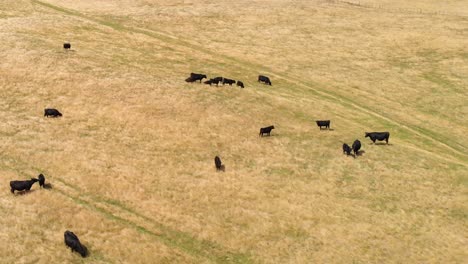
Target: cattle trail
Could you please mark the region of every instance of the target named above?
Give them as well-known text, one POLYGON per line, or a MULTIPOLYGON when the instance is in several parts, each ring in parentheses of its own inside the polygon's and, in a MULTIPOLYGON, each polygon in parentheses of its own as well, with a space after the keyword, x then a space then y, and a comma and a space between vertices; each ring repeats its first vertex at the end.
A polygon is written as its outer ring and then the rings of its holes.
MULTIPOLYGON (((412 128, 407 126, 398 121, 376 112, 366 107, 357 104, 343 96, 318 88, 319 84, 312 86, 304 82, 298 81, 297 77, 290 75, 283 75, 276 73, 270 69, 250 62, 240 60, 223 54, 219 54, 202 47, 166 33, 157 31, 127 26, 122 25, 116 22, 105 20, 101 18, 97 19, 83 14, 75 10, 65 8, 42 1, 34 0, 31 2, 54 10, 63 13, 93 22, 113 29, 117 31, 124 32, 139 33, 155 39, 181 47, 190 49, 220 58, 220 57, 232 63, 233 66, 249 70, 253 72, 261 72, 266 73, 276 78, 297 86, 314 92, 317 97, 335 102, 339 102, 342 106, 346 106, 367 114, 371 115, 388 123, 398 126, 414 135, 417 135, 431 141, 452 152, 447 154, 453 159, 453 162, 467 166, 468 154, 440 140, 429 135, 423 131, 417 130, 426 130, 418 127, 412 128), (454 156, 455 152, 458 156, 454 156)), ((447 159, 434 152, 431 152, 433 156, 446 160, 447 159)), ((268 91, 272 93, 279 93, 275 91, 268 91)))
POLYGON ((165 226, 148 217, 144 216, 121 204, 117 201, 107 200, 95 195, 85 192, 77 187, 73 186, 60 178, 54 178, 57 187, 53 190, 90 210, 98 212, 108 218, 121 224, 135 229, 160 241, 170 247, 177 248, 195 257, 203 259, 207 259, 216 263, 250 263, 252 262, 247 255, 242 254, 229 251, 214 243, 209 241, 200 241, 188 234, 165 226))
MULTIPOLYGON (((48 176, 48 181, 53 182, 54 188, 49 192, 60 195, 89 210, 98 213, 106 218, 116 222, 121 225, 134 229, 141 233, 147 235, 169 247, 178 249, 196 258, 199 263, 206 263, 206 261, 216 263, 253 263, 249 255, 229 250, 220 245, 210 241, 198 239, 188 233, 176 230, 166 226, 125 206, 118 201, 104 198, 94 194, 85 191, 75 186, 60 178, 52 176, 50 172, 25 162, 21 159, 10 156, 3 153, 2 160, 14 161, 17 166, 14 170, 17 174, 27 174, 33 172, 41 171, 48 176)), ((57 232, 63 232, 63 230, 57 230, 57 232)))

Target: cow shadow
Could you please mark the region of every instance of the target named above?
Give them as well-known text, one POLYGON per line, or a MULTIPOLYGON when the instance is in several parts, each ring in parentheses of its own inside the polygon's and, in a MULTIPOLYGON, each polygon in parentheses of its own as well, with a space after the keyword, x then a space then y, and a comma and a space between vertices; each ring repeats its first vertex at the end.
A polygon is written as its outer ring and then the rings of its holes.
POLYGON ((225 172, 225 165, 223 164, 219 167, 221 168, 217 171, 219 172, 220 171, 225 172))
POLYGON ((324 128, 326 129, 320 129, 320 131, 334 131, 335 129, 330 128, 328 129, 324 128))
POLYGON ((382 142, 375 142, 377 143, 373 143, 373 145, 389 145, 390 146, 394 144, 389 143, 388 144, 383 142, 382 142))
POLYGON ((20 196, 22 196, 33 192, 36 190, 24 190, 22 191, 15 191, 15 195, 20 196))
POLYGON ((42 188, 44 189, 48 189, 47 190, 54 188, 51 186, 53 185, 49 183, 45 183, 42 188))
POLYGON ((357 151, 356 155, 359 156, 361 156, 365 153, 367 153, 363 150, 358 150, 360 151, 357 151))

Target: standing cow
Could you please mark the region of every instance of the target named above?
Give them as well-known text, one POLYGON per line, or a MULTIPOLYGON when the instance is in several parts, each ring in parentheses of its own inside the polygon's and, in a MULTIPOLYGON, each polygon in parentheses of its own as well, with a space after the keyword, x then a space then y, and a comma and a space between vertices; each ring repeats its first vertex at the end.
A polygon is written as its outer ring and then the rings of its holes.
POLYGON ((352 145, 352 147, 354 154, 355 158, 357 156, 361 147, 361 143, 357 138, 352 145))
POLYGON ((40 187, 43 187, 44 189, 45 185, 45 178, 43 174, 42 173, 38 175, 38 179, 40 187))
POLYGON ((15 194, 14 193, 15 189, 17 191, 21 191, 26 190, 24 191, 29 191, 34 183, 38 181, 39 180, 35 178, 31 178, 31 180, 17 181, 10 181, 11 193, 15 194))
POLYGON ((273 125, 271 126, 265 127, 260 129, 259 137, 260 136, 262 136, 262 138, 264 134, 268 134, 266 135, 270 136, 271 130, 275 128, 273 125))
POLYGON ((215 161, 215 166, 217 171, 224 171, 225 166, 222 164, 221 159, 217 156, 215 156, 214 163, 215 161))
POLYGON ((330 129, 330 120, 318 120, 316 121, 317 125, 317 127, 318 125, 321 131, 322 127, 325 127, 325 129, 330 129))
POLYGON ((226 84, 230 84, 228 85, 232 86, 232 84, 236 83, 236 81, 232 79, 224 78, 223 79, 222 83, 223 85, 226 84))
POLYGON ((365 132, 365 137, 369 137, 375 145, 375 141, 377 140, 381 141, 385 140, 388 145, 388 142, 390 134, 389 132, 365 132))
POLYGON ((206 78, 208 77, 204 74, 192 73, 190 75, 190 79, 191 77, 194 81, 198 81, 197 80, 201 83, 202 79, 206 78))

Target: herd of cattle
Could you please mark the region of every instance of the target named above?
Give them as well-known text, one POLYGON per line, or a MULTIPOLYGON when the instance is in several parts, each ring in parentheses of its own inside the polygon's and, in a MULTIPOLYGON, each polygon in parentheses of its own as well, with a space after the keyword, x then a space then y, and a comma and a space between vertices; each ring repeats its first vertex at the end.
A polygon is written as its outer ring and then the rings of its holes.
MULTIPOLYGON (((221 83, 222 85, 229 84, 231 87, 235 82, 238 87, 243 88, 245 87, 243 82, 239 80, 236 81, 232 79, 221 77, 214 77, 216 78, 211 78, 203 83, 210 85, 214 84, 217 86, 221 83)), ((203 79, 208 79, 206 75, 205 74, 195 73, 190 73, 189 77, 184 80, 187 82, 192 83, 198 81, 201 83, 203 79)), ((270 85, 272 85, 270 80, 268 76, 259 75, 258 78, 258 82, 264 83, 270 85)))
MULTIPOLYGON (((45 183, 45 178, 43 174, 39 174, 37 178, 31 178, 30 180, 16 181, 10 181, 11 192, 13 194, 17 191, 29 191, 35 182, 39 182, 40 188, 50 188, 50 185, 45 183)), ((86 257, 88 253, 87 247, 83 246, 77 236, 71 231, 67 230, 64 234, 64 239, 66 246, 70 247, 72 252, 75 251, 79 253, 82 257, 86 257)), ((364 137, 369 137, 375 145, 376 140, 381 141, 385 140, 388 145, 389 136, 390 136, 389 132, 366 132, 364 137)), ((354 154, 354 157, 358 156, 361 147, 361 143, 357 138, 353 143, 351 147, 345 143, 342 146, 344 154, 351 155, 351 150, 354 154)), ((232 84, 236 83, 235 80, 221 77, 215 77, 217 78, 210 79, 204 82, 206 84, 214 84, 218 85, 219 83, 232 85, 232 84)), ((51 108, 46 108, 44 111, 44 117, 53 117, 55 118, 63 116, 57 109, 51 108)), ((199 81, 199 82, 208 77, 203 74, 191 73, 189 77, 184 81, 189 82, 194 82, 199 81)), ((262 137, 265 135, 270 136, 272 131, 275 127, 273 125, 260 128, 259 136, 262 137)), ((316 123, 318 127, 322 130, 322 128, 330 130, 330 120, 317 120, 316 123)), ((216 156, 214 160, 216 169, 218 171, 225 171, 225 166, 221 161, 220 157, 216 156)), ((272 85, 268 76, 258 75, 258 81, 268 85, 272 85)), ((237 81, 237 85, 244 89, 244 84, 240 81, 237 81)), ((71 47, 69 43, 65 43, 63 48, 68 49, 71 47)))

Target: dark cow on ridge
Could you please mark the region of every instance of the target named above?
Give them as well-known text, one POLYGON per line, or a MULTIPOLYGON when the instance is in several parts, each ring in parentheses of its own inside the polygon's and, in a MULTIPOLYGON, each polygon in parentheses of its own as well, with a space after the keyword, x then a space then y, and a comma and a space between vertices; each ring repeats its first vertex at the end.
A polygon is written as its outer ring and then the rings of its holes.
POLYGON ((67 231, 64 232, 64 238, 65 244, 69 247, 70 247, 72 252, 75 251, 79 253, 83 258, 87 256, 88 252, 87 248, 83 245, 81 243, 77 236, 72 232, 67 230, 67 231))
POLYGON ((382 141, 385 140, 388 145, 388 142, 390 133, 388 132, 365 132, 365 137, 368 137, 373 141, 374 145, 376 140, 382 141))
POLYGON ((63 44, 63 48, 66 50, 70 50, 71 48, 71 44, 67 42, 63 44))
POLYGON ((271 126, 265 127, 260 129, 259 136, 262 136, 262 138, 264 134, 267 134, 269 137, 270 135, 271 130, 275 128, 273 125, 271 126))
POLYGON ((244 88, 244 85, 242 81, 237 81, 237 86, 243 88, 244 88))
POLYGON ((17 181, 10 181, 11 193, 15 194, 14 193, 15 189, 17 191, 22 191, 24 190, 29 191, 34 183, 38 181, 39 180, 35 178, 31 178, 31 180, 17 181))
POLYGON ((358 155, 358 152, 361 147, 361 143, 357 138, 352 145, 352 147, 355 157, 358 155))
POLYGON ((258 78, 258 82, 262 82, 271 86, 272 85, 270 80, 269 77, 261 75, 259 75, 258 78))
POLYGON ((217 85, 223 81, 223 77, 217 77, 213 78, 214 81, 217 85))
POLYGON ((43 174, 42 173, 38 175, 38 179, 40 187, 45 187, 45 178, 43 174))
POLYGON ((330 120, 317 120, 316 122, 320 129, 321 131, 322 127, 324 127, 327 129, 330 129, 330 120))
POLYGON ((206 79, 206 75, 205 74, 195 73, 191 72, 193 73, 190 73, 190 77, 186 80, 184 81, 187 81, 188 79, 192 80, 188 82, 191 82, 200 81, 200 84, 203 79, 206 79))
POLYGON ((225 166, 222 164, 221 159, 217 156, 215 156, 214 163, 215 161, 215 166, 217 171, 224 171, 225 166))
POLYGON ((44 111, 44 117, 48 117, 50 116, 55 117, 59 117, 63 115, 56 109, 50 108, 46 108, 44 111))
POLYGON ((346 152, 347 156, 351 155, 352 148, 351 150, 351 148, 348 144, 344 143, 343 146, 343 154, 345 154, 346 152))
POLYGON ((232 84, 236 83, 236 81, 231 79, 225 78, 224 77, 222 82, 223 86, 225 84, 230 84, 228 85, 232 86, 232 84))

